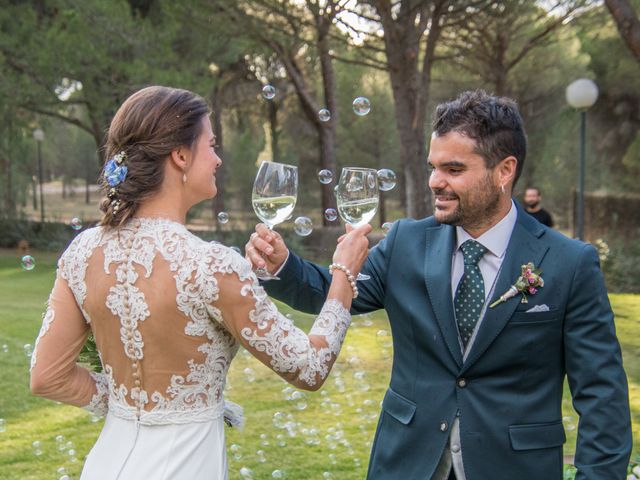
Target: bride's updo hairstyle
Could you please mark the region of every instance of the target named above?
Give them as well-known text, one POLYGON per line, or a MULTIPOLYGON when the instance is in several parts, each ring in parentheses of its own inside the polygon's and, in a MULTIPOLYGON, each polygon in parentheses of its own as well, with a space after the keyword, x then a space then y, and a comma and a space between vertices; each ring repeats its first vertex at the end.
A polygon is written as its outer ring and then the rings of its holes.
POLYGON ((100 209, 104 213, 99 225, 110 227, 118 227, 134 216, 141 203, 159 190, 163 182, 165 160, 173 149, 184 147, 192 147, 201 133, 203 116, 210 114, 210 109, 203 98, 189 91, 161 86, 150 86, 136 92, 126 99, 113 118, 107 136, 105 148, 105 164, 100 176, 100 185, 106 196, 101 202, 100 209))

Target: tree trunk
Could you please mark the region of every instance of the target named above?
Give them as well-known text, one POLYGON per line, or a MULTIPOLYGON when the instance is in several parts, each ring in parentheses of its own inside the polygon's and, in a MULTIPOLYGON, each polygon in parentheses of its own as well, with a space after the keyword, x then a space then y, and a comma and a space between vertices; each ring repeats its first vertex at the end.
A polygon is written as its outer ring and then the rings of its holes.
POLYGON ((216 153, 223 161, 222 168, 218 169, 216 173, 216 180, 217 194, 212 200, 213 221, 217 226, 217 217, 218 213, 225 211, 224 192, 224 183, 226 175, 226 169, 224 163, 223 136, 222 119, 222 107, 221 94, 220 90, 216 87, 213 92, 211 98, 213 113, 213 130, 216 140, 216 153))
MULTIPOLYGON (((335 129, 332 125, 326 125, 326 128, 320 128, 320 169, 327 169, 334 172, 334 177, 337 177, 335 158, 336 158, 335 129)), ((323 215, 322 217, 324 226, 331 226, 336 224, 332 223, 324 216, 324 212, 329 208, 336 208, 336 201, 332 189, 325 185, 320 184, 321 192, 321 199, 323 215)), ((333 119, 328 123, 333 125, 333 119)))
POLYGON ((435 55, 435 48, 441 33, 440 21, 446 6, 447 1, 433 2, 431 9, 426 5, 421 8, 419 20, 416 14, 418 10, 407 3, 402 3, 400 13, 396 18, 389 3, 381 1, 375 5, 382 22, 385 34, 384 41, 390 79, 394 98, 395 108, 396 124, 400 139, 401 162, 404 174, 404 189, 406 205, 406 216, 413 218, 422 218, 431 213, 431 196, 427 189, 426 150, 425 124, 432 68, 435 55), (421 67, 419 69, 420 43, 427 24, 431 24, 426 40, 421 67))
POLYGON ((279 136, 278 123, 278 115, 279 106, 275 99, 273 99, 267 102, 268 115, 270 132, 271 142, 272 157, 272 161, 276 162, 280 162, 279 136))
POLYGON ((638 62, 640 62, 640 21, 632 6, 628 0, 605 0, 606 5, 615 21, 621 36, 623 40, 638 62))
MULTIPOLYGON (((320 54, 320 59, 323 82, 324 97, 326 105, 331 114, 331 118, 329 122, 320 122, 318 117, 317 110, 314 113, 315 127, 319 130, 321 155, 320 162, 321 169, 327 169, 334 172, 334 176, 337 176, 336 167, 336 126, 338 123, 339 114, 337 106, 335 76, 327 38, 328 28, 327 31, 320 29, 318 43, 320 54)), ((323 212, 330 208, 336 208, 336 201, 332 189, 328 188, 320 183, 323 212)), ((324 226, 329 226, 333 224, 323 215, 322 217, 324 226)))
MULTIPOLYGON (((331 113, 331 120, 327 122, 321 122, 318 117, 318 106, 308 91, 306 81, 293 55, 286 53, 281 45, 271 41, 270 45, 279 56, 294 86, 303 111, 318 134, 320 151, 319 164, 319 169, 328 169, 335 172, 336 166, 336 129, 338 114, 336 98, 335 77, 326 34, 319 30, 318 45, 322 75, 325 104, 331 113)), ((336 208, 336 203, 331 191, 321 184, 321 191, 322 211, 331 208, 336 208)), ((332 224, 323 216, 323 226, 329 226, 332 224)))

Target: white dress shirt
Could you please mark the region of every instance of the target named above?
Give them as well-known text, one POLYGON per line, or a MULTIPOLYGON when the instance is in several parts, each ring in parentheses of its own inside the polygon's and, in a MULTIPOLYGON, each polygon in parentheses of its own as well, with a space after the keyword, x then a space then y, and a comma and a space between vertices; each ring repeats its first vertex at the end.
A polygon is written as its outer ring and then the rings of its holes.
MULTIPOLYGON (((485 314, 489 299, 495 289, 495 285, 517 218, 517 210, 513 201, 510 210, 503 219, 479 237, 475 239, 461 227, 456 227, 456 247, 452 259, 451 290, 453 299, 459 283, 464 273, 464 257, 460 247, 466 240, 473 239, 483 245, 488 250, 478 263, 483 278, 485 289, 485 303, 483 307, 473 333, 465 350, 459 336, 461 350, 465 361, 475 340, 485 314)), ((432 480, 447 480, 452 466, 457 480, 466 480, 462 458, 462 451, 460 438, 459 417, 456 418, 452 426, 449 442, 449 448, 445 450, 434 475, 432 480)))

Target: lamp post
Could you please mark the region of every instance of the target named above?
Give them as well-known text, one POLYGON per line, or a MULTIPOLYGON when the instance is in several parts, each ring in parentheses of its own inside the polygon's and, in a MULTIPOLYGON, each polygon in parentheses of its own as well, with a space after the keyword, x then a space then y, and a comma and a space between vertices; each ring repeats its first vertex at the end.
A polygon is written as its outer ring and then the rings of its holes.
POLYGON ((38 128, 33 131, 33 137, 36 141, 37 145, 38 169, 39 190, 40 196, 41 223, 44 223, 45 219, 44 203, 43 190, 43 172, 42 163, 41 148, 41 144, 44 139, 44 131, 40 128, 38 128))
POLYGON ((583 78, 573 81, 566 89, 566 97, 568 104, 578 110, 581 118, 580 137, 579 175, 578 182, 577 215, 576 221, 577 227, 577 236, 579 240, 584 240, 584 199, 585 165, 586 133, 586 112, 596 101, 598 97, 598 89, 596 84, 590 79, 583 78))

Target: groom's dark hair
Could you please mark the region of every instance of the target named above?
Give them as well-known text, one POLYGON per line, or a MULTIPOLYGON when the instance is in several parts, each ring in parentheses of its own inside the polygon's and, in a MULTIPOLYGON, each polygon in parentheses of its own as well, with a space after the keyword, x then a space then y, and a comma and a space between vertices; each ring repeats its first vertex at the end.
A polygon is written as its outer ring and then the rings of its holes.
POLYGON ((435 111, 433 122, 433 133, 437 136, 441 136, 453 131, 463 134, 476 141, 476 152, 483 157, 488 168, 493 168, 502 160, 509 156, 514 156, 517 160, 517 164, 514 181, 514 186, 522 172, 527 150, 527 139, 522 119, 515 101, 509 98, 490 95, 481 90, 463 92, 454 100, 439 104, 435 111))

